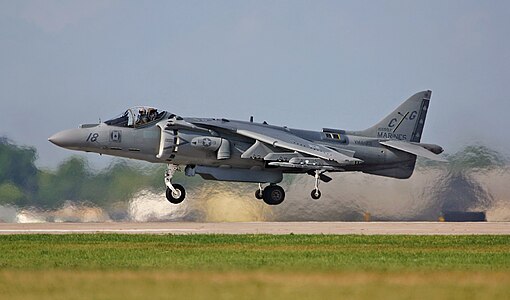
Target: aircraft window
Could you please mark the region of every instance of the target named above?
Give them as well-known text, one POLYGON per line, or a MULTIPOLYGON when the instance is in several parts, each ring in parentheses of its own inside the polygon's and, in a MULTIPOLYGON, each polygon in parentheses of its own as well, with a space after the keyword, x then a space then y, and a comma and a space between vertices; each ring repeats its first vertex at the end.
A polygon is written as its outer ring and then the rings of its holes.
POLYGON ((157 109, 149 107, 137 107, 129 109, 119 116, 105 122, 106 124, 114 126, 123 127, 139 127, 152 122, 158 121, 164 117, 166 113, 165 111, 158 111, 157 109))
POLYGON ((128 110, 118 116, 104 122, 108 125, 122 127, 132 127, 133 122, 132 121, 133 119, 130 110, 128 110), (131 126, 129 125, 131 122, 131 126))

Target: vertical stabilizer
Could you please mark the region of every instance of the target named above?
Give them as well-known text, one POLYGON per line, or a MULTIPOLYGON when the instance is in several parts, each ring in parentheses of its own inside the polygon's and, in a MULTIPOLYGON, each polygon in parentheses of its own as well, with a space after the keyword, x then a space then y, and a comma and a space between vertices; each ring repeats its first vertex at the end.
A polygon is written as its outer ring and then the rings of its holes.
POLYGON ((432 92, 429 90, 416 93, 404 102, 390 114, 375 125, 365 130, 356 132, 357 135, 393 140, 400 140, 410 142, 420 142, 432 92))

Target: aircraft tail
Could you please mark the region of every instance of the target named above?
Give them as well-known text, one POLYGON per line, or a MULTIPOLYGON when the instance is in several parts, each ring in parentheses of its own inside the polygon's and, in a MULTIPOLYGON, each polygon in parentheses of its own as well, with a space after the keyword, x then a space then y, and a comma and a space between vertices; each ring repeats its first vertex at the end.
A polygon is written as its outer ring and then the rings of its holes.
POLYGON ((375 125, 365 130, 356 132, 357 135, 393 140, 399 140, 418 143, 420 142, 432 91, 428 90, 426 91, 418 92, 409 98, 391 113, 375 125))

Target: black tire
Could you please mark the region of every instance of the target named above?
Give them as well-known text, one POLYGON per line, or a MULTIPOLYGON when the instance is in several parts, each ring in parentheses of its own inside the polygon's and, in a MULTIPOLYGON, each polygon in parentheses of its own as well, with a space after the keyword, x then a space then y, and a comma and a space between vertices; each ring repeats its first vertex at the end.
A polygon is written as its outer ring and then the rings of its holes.
POLYGON ((311 196, 314 200, 320 199, 319 198, 321 197, 321 193, 320 190, 316 189, 314 189, 313 191, 312 189, 311 196))
POLYGON ((178 204, 182 202, 185 198, 186 194, 185 190, 183 186, 179 184, 173 184, 173 186, 179 193, 179 195, 174 195, 171 190, 167 187, 166 192, 166 197, 169 202, 173 204, 178 204))
POLYGON ((256 200, 257 199, 262 200, 263 198, 263 190, 257 189, 255 193, 256 200))
POLYGON ((263 191, 263 200, 266 204, 271 205, 277 205, 283 202, 285 198, 285 193, 282 187, 281 187, 277 185, 268 185, 263 191))

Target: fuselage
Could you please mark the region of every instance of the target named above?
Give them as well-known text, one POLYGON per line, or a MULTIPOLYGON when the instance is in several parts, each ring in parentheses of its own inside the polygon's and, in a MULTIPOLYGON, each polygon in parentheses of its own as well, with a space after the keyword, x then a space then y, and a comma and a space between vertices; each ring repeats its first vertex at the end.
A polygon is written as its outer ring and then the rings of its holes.
MULTIPOLYGON (((79 128, 62 131, 52 136, 49 140, 58 145, 69 149, 147 161, 154 163, 158 163, 243 169, 277 169, 284 173, 306 173, 302 169, 268 166, 264 160, 242 158, 241 155, 253 145, 254 140, 234 133, 238 130, 258 128, 260 131, 269 129, 288 133, 308 141, 312 144, 319 144, 339 152, 346 151, 354 151, 354 157, 364 161, 360 164, 339 167, 337 171, 364 171, 369 173, 396 168, 403 163, 413 165, 417 156, 383 147, 378 143, 381 139, 356 135, 354 132, 333 129, 320 131, 304 130, 253 122, 210 118, 183 118, 183 121, 198 125, 202 128, 214 128, 214 132, 201 129, 183 128, 164 130, 168 117, 173 115, 164 111, 158 119, 141 125, 115 124, 102 123, 98 124, 85 124, 79 128), (204 140, 221 139, 229 141, 229 158, 218 159, 217 150, 201 144, 191 143, 194 139, 204 140)), ((398 178, 406 178, 410 176, 409 172, 404 172, 398 178)))

